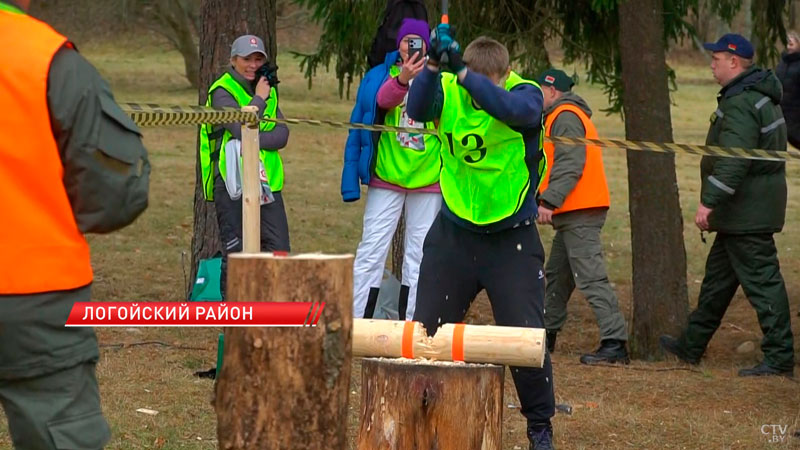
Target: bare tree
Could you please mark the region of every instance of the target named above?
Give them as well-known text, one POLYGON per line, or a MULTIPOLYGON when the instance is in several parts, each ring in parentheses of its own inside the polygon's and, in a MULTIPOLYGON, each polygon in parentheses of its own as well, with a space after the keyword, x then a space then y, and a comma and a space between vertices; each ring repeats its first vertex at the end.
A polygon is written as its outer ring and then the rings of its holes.
POLYGON ((200 0, 138 0, 138 11, 135 15, 138 23, 152 30, 165 37, 175 49, 180 52, 184 60, 185 76, 193 88, 198 88, 199 78, 200 60, 197 39, 200 20, 199 10, 200 6, 200 0))

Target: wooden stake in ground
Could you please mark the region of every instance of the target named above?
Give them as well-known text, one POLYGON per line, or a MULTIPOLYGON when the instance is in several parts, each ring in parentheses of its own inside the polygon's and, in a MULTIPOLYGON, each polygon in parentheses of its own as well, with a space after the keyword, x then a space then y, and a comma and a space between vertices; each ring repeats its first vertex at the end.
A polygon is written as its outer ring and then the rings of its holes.
MULTIPOLYGON (((242 173, 241 177, 242 191, 242 208, 243 226, 242 233, 243 253, 257 253, 261 251, 260 242, 260 224, 261 220, 260 207, 260 197, 261 189, 260 184, 259 133, 258 122, 249 124, 242 124, 241 130, 242 134, 241 146, 242 154, 242 173)), ((246 106, 241 108, 243 112, 258 114, 258 109, 254 106, 246 106)))
POLYGON ((351 368, 352 282, 352 256, 308 255, 281 257, 270 254, 242 254, 229 255, 228 280, 228 301, 265 301, 269 302, 318 301, 326 303, 317 327, 263 328, 225 328, 224 364, 216 385, 215 408, 218 420, 217 432, 220 449, 346 449, 347 406, 351 368))
POLYGON ((437 449, 442 450, 501 450, 504 370, 503 366, 399 359, 369 359, 362 360, 362 373, 360 427, 356 445, 357 450, 437 449))

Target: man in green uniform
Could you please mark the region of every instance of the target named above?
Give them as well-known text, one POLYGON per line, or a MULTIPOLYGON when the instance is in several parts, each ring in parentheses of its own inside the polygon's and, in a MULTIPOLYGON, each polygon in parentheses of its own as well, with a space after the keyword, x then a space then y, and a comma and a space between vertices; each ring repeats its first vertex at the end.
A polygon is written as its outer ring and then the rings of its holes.
MULTIPOLYGON (((716 231, 717 235, 708 256, 697 308, 690 316, 688 326, 677 340, 667 335, 661 337, 662 348, 688 363, 698 363, 740 284, 755 309, 764 335, 761 346, 765 358, 756 367, 739 370, 739 376, 793 375, 794 357, 787 291, 780 271, 773 233, 781 231, 784 224, 787 196, 784 162, 704 156, 701 163, 702 186, 700 203, 695 218, 696 225, 703 231, 716 231)), ((716 146, 766 149, 786 151, 787 129, 780 108, 782 86, 773 73, 752 65, 753 47, 743 36, 728 33, 715 43, 708 43, 703 46, 714 54, 710 69, 722 88, 718 95, 718 108, 712 115, 706 144, 716 146)))
POLYGON ((0 223, 0 387, 0 402, 7 417, 11 439, 16 450, 101 449, 110 439, 110 431, 101 411, 98 384, 94 372, 100 354, 93 328, 64 326, 73 303, 90 301, 92 273, 84 232, 109 232, 128 225, 146 208, 150 167, 138 128, 115 102, 108 84, 65 38, 40 21, 26 15, 29 0, 0 0, 0 61, 0 184, 0 201, 6 210, 0 223))

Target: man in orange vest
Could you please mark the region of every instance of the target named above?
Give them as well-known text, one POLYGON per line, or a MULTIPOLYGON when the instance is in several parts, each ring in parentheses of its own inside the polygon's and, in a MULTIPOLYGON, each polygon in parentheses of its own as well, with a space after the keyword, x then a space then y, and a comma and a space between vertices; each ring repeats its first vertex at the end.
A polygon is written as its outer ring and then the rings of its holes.
MULTIPOLYGON (((538 224, 551 224, 556 231, 546 266, 545 323, 547 330, 547 344, 550 352, 554 351, 556 336, 567 319, 567 303, 575 287, 585 296, 593 309, 601 332, 601 345, 596 352, 583 355, 579 360, 584 364, 607 363, 628 363, 626 323, 618 307, 618 301, 607 277, 600 235, 610 203, 609 195, 600 148, 596 146, 554 144, 546 143, 545 150, 549 165, 540 187, 538 224)), ((545 126, 546 136, 597 138, 597 132, 590 118, 592 111, 583 99, 571 91, 574 81, 561 70, 549 69, 541 74, 537 80, 543 90, 546 119, 545 126)))
POLYGON ((150 168, 138 129, 114 101, 109 86, 65 38, 46 24, 26 15, 30 0, 0 0, 0 105, 0 204, 4 205, 0 227, 0 401, 7 417, 11 439, 15 448, 43 450, 68 448, 97 449, 105 446, 111 434, 101 411, 95 368, 99 355, 96 337, 92 328, 66 328, 65 323, 74 302, 89 301, 93 276, 88 245, 83 234, 89 232, 110 232, 129 224, 146 208, 150 168))

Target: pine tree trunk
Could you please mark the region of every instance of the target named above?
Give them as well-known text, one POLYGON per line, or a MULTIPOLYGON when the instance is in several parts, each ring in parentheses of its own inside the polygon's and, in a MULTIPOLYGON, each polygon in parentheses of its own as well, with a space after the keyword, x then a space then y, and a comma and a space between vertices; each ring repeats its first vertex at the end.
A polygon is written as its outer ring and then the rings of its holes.
MULTIPOLYGON (((231 43, 239 36, 245 34, 253 34, 262 38, 269 54, 273 56, 277 54, 276 36, 276 0, 203 0, 201 13, 200 52, 199 104, 206 104, 208 86, 229 67, 231 43)), ((210 257, 220 251, 219 232, 213 203, 207 202, 203 199, 198 140, 196 166, 196 178, 194 202, 194 223, 192 243, 192 268, 187 299, 190 294, 200 260, 210 257)))
POLYGON ((503 385, 505 368, 501 366, 398 359, 363 359, 362 374, 360 428, 356 444, 358 450, 430 449, 497 450, 502 448, 503 385))
POLYGON ((317 327, 234 327, 225 329, 224 362, 215 387, 215 403, 219 448, 225 450, 265 449, 278 450, 304 449, 309 450, 345 449, 351 365, 352 291, 353 256, 316 255, 289 257, 275 257, 265 254, 236 254, 229 259, 229 278, 228 289, 230 301, 301 302, 325 302, 317 327))
MULTIPOLYGON (((661 355, 657 338, 663 333, 675 333, 685 325, 688 312, 686 273, 686 255, 683 237, 683 224, 673 155, 629 150, 627 154, 633 267, 633 308, 631 349, 637 358, 654 359, 661 355)), ((619 3, 620 45, 624 96, 623 103, 627 139, 660 142, 672 142, 670 104, 663 38, 663 13, 661 0, 627 0, 619 3)))

